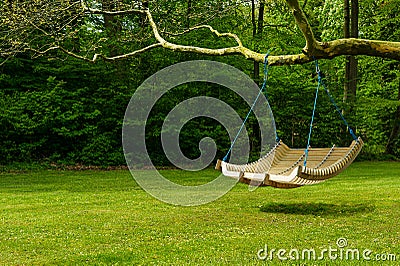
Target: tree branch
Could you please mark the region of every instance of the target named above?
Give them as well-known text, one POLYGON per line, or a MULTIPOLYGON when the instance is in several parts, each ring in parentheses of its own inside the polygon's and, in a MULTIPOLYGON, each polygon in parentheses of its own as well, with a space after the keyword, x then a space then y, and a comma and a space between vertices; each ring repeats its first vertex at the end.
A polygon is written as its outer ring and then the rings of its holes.
MULTIPOLYGON (((292 11, 296 21, 306 40, 306 46, 301 54, 291 55, 269 56, 269 65, 285 65, 302 64, 310 62, 316 59, 329 59, 344 55, 367 55, 400 60, 400 43, 396 42, 390 42, 370 40, 352 39, 342 39, 323 43, 316 41, 312 29, 299 5, 298 0, 286 0, 292 11)), ((215 56, 234 55, 241 55, 248 59, 260 62, 264 61, 265 54, 258 53, 243 46, 237 35, 230 33, 220 33, 208 25, 204 25, 192 28, 194 29, 207 27, 218 36, 228 36, 234 38, 238 44, 238 46, 216 49, 182 45, 172 43, 167 41, 160 35, 159 31, 150 11, 145 9, 145 12, 154 35, 160 46, 174 51, 204 54, 215 56)), ((123 59, 125 56, 121 56, 123 59)))
POLYGON ((400 42, 394 42, 374 40, 359 39, 353 38, 346 39, 340 39, 325 43, 321 43, 321 49, 315 51, 315 56, 320 58, 324 58, 328 59, 342 55, 363 55, 379 57, 398 60, 400 61, 400 42))
MULTIPOLYGON (((238 36, 233 33, 221 33, 209 25, 201 25, 190 28, 181 34, 197 29, 206 28, 219 37, 228 37, 235 40, 236 46, 215 49, 174 43, 167 40, 161 35, 149 9, 133 8, 129 7, 125 10, 113 11, 106 11, 88 7, 83 0, 80 1, 80 15, 86 14, 111 15, 117 16, 131 14, 135 14, 147 17, 146 23, 150 26, 151 34, 156 41, 152 44, 134 51, 116 56, 109 57, 95 52, 95 47, 87 50, 95 55, 83 55, 73 52, 62 46, 61 30, 65 28, 72 20, 60 25, 54 24, 54 30, 44 30, 46 20, 42 18, 42 13, 37 13, 30 20, 28 7, 30 7, 29 2, 25 2, 22 12, 11 10, 9 16, 13 16, 11 20, 6 17, 7 14, 3 14, 3 21, 10 23, 4 27, 11 30, 15 36, 1 36, 2 45, 4 49, 0 52, 2 56, 13 56, 16 52, 31 51, 40 55, 53 51, 59 50, 70 56, 94 63, 100 58, 106 61, 114 61, 136 56, 152 49, 160 47, 174 51, 196 53, 214 56, 239 55, 257 62, 263 62, 265 54, 253 51, 244 46, 238 36), (31 36, 26 25, 35 30, 41 32, 43 36, 48 37, 48 43, 41 47, 36 47, 24 40, 31 36), (25 25, 19 26, 20 21, 24 21, 25 25)), ((292 55, 277 55, 269 57, 269 65, 288 65, 309 63, 315 59, 331 59, 335 57, 346 55, 363 55, 394 59, 400 61, 400 42, 395 42, 357 39, 353 38, 340 39, 328 42, 320 42, 315 39, 312 29, 300 5, 298 0, 285 0, 293 14, 294 18, 304 37, 306 42, 305 46, 300 53, 292 55)), ((64 15, 52 12, 52 8, 56 11, 60 11, 55 5, 44 13, 48 15, 50 22, 64 15)), ((77 1, 61 10, 67 13, 69 8, 76 8, 77 1)))
POLYGON ((208 29, 218 37, 229 37, 234 39, 238 45, 239 46, 243 46, 243 45, 240 39, 236 34, 230 33, 221 33, 209 25, 200 25, 198 26, 192 27, 179 33, 169 33, 167 32, 168 35, 173 36, 178 36, 183 35, 192 31, 200 29, 207 28, 208 29))
POLYGON ((84 56, 79 55, 59 46, 55 46, 51 48, 50 48, 43 52, 36 51, 34 52, 41 53, 46 53, 51 50, 55 50, 58 49, 62 51, 64 53, 72 57, 83 60, 90 63, 94 63, 100 58, 104 60, 105 61, 116 61, 127 58, 132 57, 158 47, 162 47, 160 43, 157 43, 150 45, 141 49, 136 50, 130 53, 128 53, 116 56, 110 57, 105 56, 97 53, 93 55, 92 59, 89 58, 84 56))
POLYGON ((312 54, 314 49, 319 45, 315 38, 311 27, 306 16, 305 15, 297 0, 286 0, 287 3, 295 19, 296 23, 301 31, 306 40, 306 44, 303 50, 304 54, 312 54))

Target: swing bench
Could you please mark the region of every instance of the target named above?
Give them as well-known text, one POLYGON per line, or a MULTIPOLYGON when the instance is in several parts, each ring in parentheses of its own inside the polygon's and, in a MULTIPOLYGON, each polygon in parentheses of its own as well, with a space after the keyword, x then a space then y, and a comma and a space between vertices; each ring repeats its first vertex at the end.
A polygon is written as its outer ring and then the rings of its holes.
MULTIPOLYGON (((233 146, 250 113, 253 112, 251 108, 229 150, 223 160, 218 160, 215 169, 222 171, 223 175, 237 179, 241 182, 257 186, 270 186, 278 188, 294 188, 306 185, 311 185, 320 183, 339 174, 351 164, 360 152, 364 143, 361 138, 356 136, 339 109, 329 91, 325 85, 323 79, 317 60, 315 60, 317 75, 318 73, 318 84, 316 92, 307 145, 306 149, 294 149, 290 148, 279 139, 276 144, 265 156, 254 162, 246 164, 234 164, 227 162, 233 146), (312 129, 319 89, 322 86, 354 139, 349 147, 338 147, 334 146, 330 148, 310 148, 310 142, 312 129)), ((259 92, 259 96, 265 90, 268 73, 268 53, 264 61, 264 81, 262 87, 259 92)))

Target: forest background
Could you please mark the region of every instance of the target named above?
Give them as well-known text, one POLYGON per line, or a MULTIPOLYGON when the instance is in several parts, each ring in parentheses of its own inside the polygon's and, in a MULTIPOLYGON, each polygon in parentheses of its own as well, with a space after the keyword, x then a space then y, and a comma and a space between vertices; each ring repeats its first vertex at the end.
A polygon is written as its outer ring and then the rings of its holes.
MULTIPOLYGON (((125 110, 134 92, 144 80, 161 69, 179 62, 202 59, 220 61, 236 67, 249 75, 258 83, 262 83, 262 64, 248 60, 240 55, 219 57, 190 53, 182 53, 160 48, 150 49, 144 53, 114 61, 98 60, 94 64, 59 51, 48 51, 44 54, 27 49, 16 50, 18 39, 25 32, 24 41, 38 47, 47 43, 43 28, 24 26, 27 31, 14 31, 9 13, 16 1, 1 1, 2 14, 0 72, 0 165, 38 162, 42 164, 116 166, 125 164, 121 140, 121 131, 125 110), (10 46, 10 40, 16 41, 10 46)), ((221 32, 236 33, 246 47, 261 53, 269 52, 274 55, 298 53, 304 45, 304 38, 284 1, 221 1, 213 0, 161 1, 157 0, 140 3, 151 10, 153 17, 163 34, 176 43, 213 48, 225 47, 232 44, 234 40, 217 36, 207 28, 189 29, 206 23, 221 32)), ((320 60, 320 66, 325 76, 326 83, 352 127, 365 143, 360 159, 400 160, 400 61, 367 56, 342 56, 327 60, 320 60), (356 75, 347 75, 350 60, 357 63, 351 66, 356 75), (356 83, 356 90, 349 94, 349 83, 356 83)), ((267 94, 275 119, 278 136, 291 147, 305 147, 309 128, 317 79, 313 62, 308 64, 271 67, 267 94)), ((145 17, 136 14, 116 15, 91 13, 84 16, 68 15, 76 21, 63 28, 63 44, 80 55, 95 51, 111 57, 151 45, 154 37, 145 17)), ((162 97, 153 108, 146 127, 147 147, 155 165, 164 166, 170 165, 161 148, 160 136, 162 124, 169 111, 181 101, 200 95, 218 98, 231 105, 244 118, 250 107, 229 89, 206 83, 180 85, 162 97)), ((400 38, 400 0, 375 1, 366 0, 358 2, 357 34, 359 38, 399 42, 400 38)), ((318 41, 328 41, 345 37, 349 17, 346 12, 346 1, 333 0, 329 1, 312 0, 300 2, 318 41)), ((186 157, 197 158, 200 154, 197 143, 206 136, 213 138, 217 144, 219 158, 223 157, 230 145, 229 136, 222 126, 212 119, 196 118, 186 124, 180 134, 180 146, 186 157)), ((349 145, 351 138, 325 94, 319 101, 311 146, 349 145)), ((252 159, 258 158, 260 132, 256 118, 251 116, 247 125, 252 147, 252 159)), ((125 1, 87 1, 91 6, 105 10, 118 10, 119 5, 126 5, 125 1)), ((44 10, 37 10, 31 19, 47 18, 48 32, 53 31, 51 19, 67 20, 58 16, 43 15, 44 10)))

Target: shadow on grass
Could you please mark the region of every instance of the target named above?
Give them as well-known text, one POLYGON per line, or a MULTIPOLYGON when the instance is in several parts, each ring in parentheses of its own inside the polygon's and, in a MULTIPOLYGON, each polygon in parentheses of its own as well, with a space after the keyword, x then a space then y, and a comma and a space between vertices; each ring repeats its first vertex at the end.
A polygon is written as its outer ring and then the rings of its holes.
POLYGON ((261 212, 274 213, 292 214, 303 215, 328 216, 346 216, 358 213, 367 212, 373 211, 375 207, 370 205, 362 204, 351 204, 341 205, 321 203, 270 203, 260 207, 261 212))

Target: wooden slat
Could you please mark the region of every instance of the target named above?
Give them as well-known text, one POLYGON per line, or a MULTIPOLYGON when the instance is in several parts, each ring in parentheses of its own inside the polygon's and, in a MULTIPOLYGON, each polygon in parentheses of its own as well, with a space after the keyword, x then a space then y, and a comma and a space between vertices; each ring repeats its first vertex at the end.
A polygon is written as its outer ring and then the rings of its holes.
POLYGON ((350 165, 359 153, 363 145, 363 141, 360 137, 357 141, 353 141, 350 147, 310 148, 307 160, 307 167, 303 167, 304 149, 291 149, 282 142, 276 145, 267 155, 252 163, 240 165, 233 164, 217 161, 216 169, 221 170, 235 178, 239 177, 239 181, 245 183, 256 182, 261 182, 265 186, 271 186, 279 188, 293 188, 305 185, 317 184, 338 174, 350 165), (260 181, 260 178, 265 180, 260 181))

